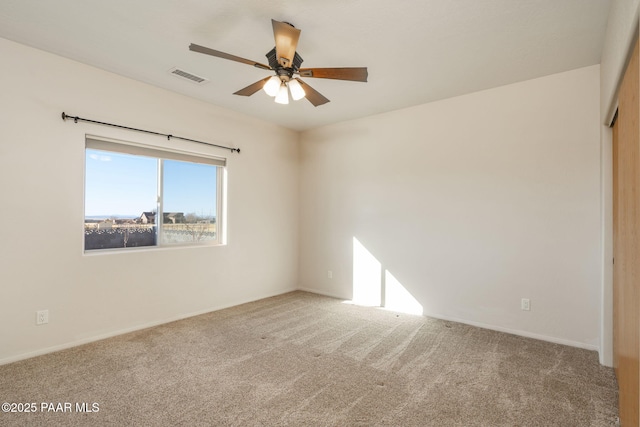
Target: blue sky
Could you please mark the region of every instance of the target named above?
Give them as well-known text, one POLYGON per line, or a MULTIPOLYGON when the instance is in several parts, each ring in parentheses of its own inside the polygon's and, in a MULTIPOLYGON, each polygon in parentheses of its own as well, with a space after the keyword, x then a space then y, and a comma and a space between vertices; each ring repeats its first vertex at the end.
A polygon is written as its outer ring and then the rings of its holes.
MULTIPOLYGON (((142 212, 156 210, 158 161, 152 158, 86 149, 85 195, 85 216, 115 216, 139 217, 142 212)), ((193 213, 204 216, 215 216, 216 208, 215 190, 216 186, 216 166, 168 160, 164 160, 164 212, 174 212, 193 213)))
POLYGON ((169 160, 164 160, 164 199, 163 203, 165 212, 183 212, 184 214, 193 213, 200 216, 216 216, 216 166, 169 160))

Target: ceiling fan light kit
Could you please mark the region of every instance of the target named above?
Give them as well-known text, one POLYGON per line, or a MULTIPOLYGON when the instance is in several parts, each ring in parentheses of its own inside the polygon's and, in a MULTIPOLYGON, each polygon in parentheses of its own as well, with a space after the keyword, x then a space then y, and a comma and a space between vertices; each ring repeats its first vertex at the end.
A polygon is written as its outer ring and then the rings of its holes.
POLYGON ((291 93, 291 96, 294 101, 300 100, 300 99, 304 98, 306 94, 305 94, 304 90, 298 81, 294 79, 292 79, 291 81, 290 79, 288 86, 291 93))
POLYGON ((264 84, 263 89, 269 96, 274 97, 277 95, 281 85, 281 81, 277 76, 273 76, 264 84))
POLYGON ((288 90, 286 85, 284 81, 282 83, 277 94, 275 98, 275 102, 281 104, 287 104, 289 103, 288 94, 288 90))
POLYGON ((330 101, 295 75, 306 77, 366 82, 368 75, 367 67, 323 68, 312 68, 300 69, 303 59, 296 51, 300 33, 292 24, 272 20, 275 43, 275 47, 265 55, 270 65, 263 64, 219 51, 194 44, 189 45, 190 50, 196 52, 251 65, 257 68, 276 72, 274 76, 265 78, 237 91, 234 95, 250 96, 262 89, 270 96, 275 98, 276 103, 289 104, 289 90, 294 100, 306 98, 316 107, 330 101))

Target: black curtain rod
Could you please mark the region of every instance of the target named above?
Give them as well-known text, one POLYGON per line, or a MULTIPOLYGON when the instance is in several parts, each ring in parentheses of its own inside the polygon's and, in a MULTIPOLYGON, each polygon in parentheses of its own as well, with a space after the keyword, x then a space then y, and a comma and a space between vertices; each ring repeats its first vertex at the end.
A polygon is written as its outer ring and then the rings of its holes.
POLYGON ((235 152, 240 153, 240 148, 234 148, 210 143, 187 138, 152 131, 130 127, 104 122, 88 119, 83 118, 76 116, 72 116, 68 115, 64 112, 62 112, 62 118, 64 122, 68 119, 73 119, 75 124, 80 121, 113 127, 135 131, 150 134, 167 137, 168 140, 175 139, 197 143, 216 147, 230 150, 231 152, 235 152))

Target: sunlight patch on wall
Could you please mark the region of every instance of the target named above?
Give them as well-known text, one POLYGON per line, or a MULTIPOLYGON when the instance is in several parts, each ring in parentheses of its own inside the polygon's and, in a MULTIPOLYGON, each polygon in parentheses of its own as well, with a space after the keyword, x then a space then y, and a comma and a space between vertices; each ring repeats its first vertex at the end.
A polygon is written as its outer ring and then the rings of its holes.
POLYGON ((382 264, 357 238, 353 236, 353 300, 344 302, 358 305, 382 307, 389 310, 408 314, 423 315, 423 307, 389 270, 383 268, 382 264))
POLYGON ((382 279, 382 265, 354 236, 353 241, 353 303, 366 306, 381 306, 382 279))
POLYGON ((422 315, 423 313, 423 307, 406 289, 388 270, 385 270, 385 296, 384 307, 390 310, 409 314, 422 315))

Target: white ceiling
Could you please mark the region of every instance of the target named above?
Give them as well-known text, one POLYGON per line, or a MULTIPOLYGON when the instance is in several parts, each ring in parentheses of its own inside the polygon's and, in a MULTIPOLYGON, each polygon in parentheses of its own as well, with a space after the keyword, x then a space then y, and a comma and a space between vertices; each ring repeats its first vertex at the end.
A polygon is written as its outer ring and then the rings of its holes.
POLYGON ((600 63, 601 54, 610 0, 297 0, 108 0, 1 0, 0 5, 0 36, 12 40, 275 123, 296 130, 304 130, 332 123, 419 104, 600 63), (315 108, 306 99, 280 106, 261 91, 250 97, 235 96, 233 92, 269 75, 269 71, 189 51, 189 43, 195 43, 266 64, 265 54, 274 46, 271 18, 289 22, 302 30, 297 50, 304 60, 303 67, 368 66, 370 80, 366 83, 307 78, 306 82, 332 101, 315 108), (207 84, 201 86, 168 74, 173 66, 210 79, 207 84))

